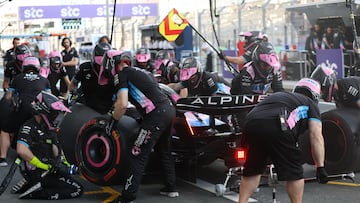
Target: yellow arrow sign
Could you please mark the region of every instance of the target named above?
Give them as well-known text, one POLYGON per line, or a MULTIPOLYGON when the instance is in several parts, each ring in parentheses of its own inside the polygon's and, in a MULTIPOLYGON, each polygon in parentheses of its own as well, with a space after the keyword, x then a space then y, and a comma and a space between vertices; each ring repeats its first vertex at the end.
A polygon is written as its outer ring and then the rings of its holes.
POLYGON ((188 24, 188 23, 184 17, 174 8, 168 14, 159 25, 158 30, 161 35, 164 36, 165 39, 169 41, 175 41, 178 37, 183 31, 188 24))
POLYGON ((101 194, 105 193, 110 194, 110 197, 109 197, 101 202, 104 203, 110 203, 115 201, 121 193, 117 191, 110 187, 101 187, 102 190, 92 191, 84 192, 84 194, 89 195, 101 194))

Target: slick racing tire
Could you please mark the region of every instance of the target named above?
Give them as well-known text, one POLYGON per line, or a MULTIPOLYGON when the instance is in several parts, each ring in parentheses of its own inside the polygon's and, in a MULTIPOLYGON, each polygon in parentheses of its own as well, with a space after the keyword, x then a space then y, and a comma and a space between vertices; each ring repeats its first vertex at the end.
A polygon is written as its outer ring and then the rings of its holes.
MULTIPOLYGON (((360 170, 360 111, 355 109, 335 109, 322 114, 322 124, 325 147, 325 166, 328 173, 333 174, 351 172, 360 170)), ((302 158, 304 163, 312 165, 314 164, 312 157, 309 137, 309 133, 307 130, 299 139, 299 143, 303 154, 302 158)))
POLYGON ((98 185, 114 185, 121 184, 128 166, 128 162, 129 142, 131 141, 131 137, 135 136, 138 126, 135 120, 127 116, 123 116, 120 120, 116 130, 110 135, 105 135, 105 127, 107 124, 108 119, 101 117, 95 118, 85 123, 79 132, 76 142, 76 162, 80 169, 82 175, 89 181, 98 185))
POLYGON ((76 103, 70 107, 72 112, 67 114, 61 124, 59 134, 60 142, 62 145, 64 153, 69 163, 75 164, 75 153, 76 139, 79 131, 84 124, 90 120, 94 118, 99 116, 108 117, 107 115, 102 115, 87 106, 80 103, 76 103))
POLYGON ((323 135, 325 144, 325 166, 328 173, 331 174, 358 171, 360 170, 360 110, 354 109, 335 109, 322 114, 323 131, 323 135))

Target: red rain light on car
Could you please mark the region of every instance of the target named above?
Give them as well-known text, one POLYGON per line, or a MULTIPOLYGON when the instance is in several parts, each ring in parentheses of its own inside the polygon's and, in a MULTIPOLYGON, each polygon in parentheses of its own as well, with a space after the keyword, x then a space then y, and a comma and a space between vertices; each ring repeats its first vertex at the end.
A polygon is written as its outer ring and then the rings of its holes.
POLYGON ((241 149, 236 149, 235 154, 235 158, 239 161, 245 161, 246 159, 246 154, 245 150, 240 148, 241 149))

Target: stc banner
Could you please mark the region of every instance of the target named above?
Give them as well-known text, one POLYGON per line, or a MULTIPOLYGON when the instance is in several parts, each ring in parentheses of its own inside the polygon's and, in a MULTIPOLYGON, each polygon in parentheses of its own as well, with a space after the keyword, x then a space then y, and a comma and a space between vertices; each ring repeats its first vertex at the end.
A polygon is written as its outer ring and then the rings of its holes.
MULTIPOLYGON (((20 20, 38 19, 55 18, 87 18, 102 17, 106 17, 106 5, 64 5, 62 6, 33 6, 19 7, 19 14, 20 20)), ((144 3, 140 4, 138 3, 136 4, 116 4, 116 17, 121 17, 144 16, 158 16, 158 3, 144 3)), ((109 5, 109 16, 112 16, 114 11, 113 6, 109 5)))

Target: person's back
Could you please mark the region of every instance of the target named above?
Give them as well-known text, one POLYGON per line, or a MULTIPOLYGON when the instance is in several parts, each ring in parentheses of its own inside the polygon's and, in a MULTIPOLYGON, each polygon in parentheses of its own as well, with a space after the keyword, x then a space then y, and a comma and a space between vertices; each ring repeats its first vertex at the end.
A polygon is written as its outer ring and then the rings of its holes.
POLYGON ((294 135, 299 135, 305 131, 307 126, 306 123, 308 118, 314 116, 320 119, 320 113, 318 108, 316 104, 308 97, 299 93, 283 92, 278 92, 272 94, 259 103, 256 107, 247 114, 246 119, 247 122, 251 120, 260 119, 279 119, 280 114, 284 113, 288 116, 286 118, 290 128, 294 135), (302 114, 302 112, 309 112, 306 114, 302 114))
POLYGON ((22 66, 22 73, 16 75, 11 83, 8 91, 5 96, 8 103, 13 96, 14 95, 18 95, 20 101, 17 108, 9 114, 6 121, 4 121, 0 137, 0 157, 2 162, 5 161, 10 144, 10 137, 9 133, 13 133, 17 132, 22 124, 32 116, 32 110, 30 104, 41 91, 50 89, 50 84, 48 80, 39 74, 40 64, 38 58, 34 57, 28 57, 24 59, 22 66))
POLYGON ((307 78, 303 78, 294 87, 293 93, 287 92, 280 92, 272 94, 256 105, 248 114, 245 119, 245 123, 242 138, 242 145, 247 147, 247 157, 244 166, 239 198, 239 203, 243 203, 247 202, 253 192, 259 184, 261 176, 269 163, 274 165, 277 175, 279 181, 286 181, 286 186, 288 195, 292 203, 301 203, 304 189, 304 177, 302 165, 302 152, 298 144, 299 136, 308 129, 311 149, 316 169, 316 176, 319 182, 325 184, 328 180, 328 176, 324 167, 325 154, 320 111, 317 105, 320 97, 320 85, 317 81, 307 78))
MULTIPOLYGON (((29 107, 28 106, 42 90, 46 90, 50 88, 50 84, 48 80, 40 75, 38 71, 33 70, 32 68, 30 69, 23 68, 23 72, 15 76, 15 77, 10 85, 10 88, 16 91, 19 95, 20 100, 22 101, 21 104, 25 108, 29 107)), ((25 66, 26 68, 28 57, 24 62, 23 67, 25 66)), ((33 58, 33 60, 38 60, 38 59, 34 57, 30 57, 28 58, 33 58)))

